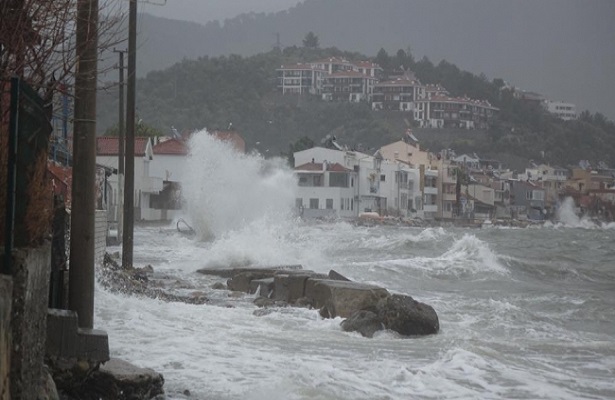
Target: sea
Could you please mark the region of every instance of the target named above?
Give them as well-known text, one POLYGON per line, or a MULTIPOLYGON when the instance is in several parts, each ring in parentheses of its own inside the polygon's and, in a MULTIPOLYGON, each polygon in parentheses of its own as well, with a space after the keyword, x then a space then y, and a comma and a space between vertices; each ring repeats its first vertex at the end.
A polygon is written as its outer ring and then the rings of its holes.
POLYGON ((97 284, 95 298, 95 327, 108 331, 111 355, 164 374, 167 399, 615 399, 615 225, 577 218, 570 203, 563 204, 557 221, 521 228, 486 226, 482 228, 424 227, 401 225, 360 226, 350 221, 302 221, 292 214, 294 178, 283 160, 264 159, 259 153, 238 154, 228 145, 204 134, 194 135, 184 177, 185 219, 198 233, 192 238, 177 232, 176 224, 135 227, 134 266, 151 265, 156 272, 189 284, 212 299, 211 304, 195 305, 108 292, 97 284), (339 318, 323 319, 316 310, 301 308, 274 308, 268 313, 256 313, 252 295, 233 296, 228 291, 211 289, 212 284, 223 279, 196 273, 198 269, 211 267, 284 265, 300 264, 306 269, 326 273, 332 269, 355 281, 375 284, 433 306, 439 316, 440 332, 434 335, 408 338, 389 331, 377 332, 372 339, 342 331, 339 318))

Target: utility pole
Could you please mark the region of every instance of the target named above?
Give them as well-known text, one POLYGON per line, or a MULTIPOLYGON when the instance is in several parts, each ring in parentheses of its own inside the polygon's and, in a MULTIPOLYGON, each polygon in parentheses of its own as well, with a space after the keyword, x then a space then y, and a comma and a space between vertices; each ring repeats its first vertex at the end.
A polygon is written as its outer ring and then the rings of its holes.
POLYGON ((124 232, 122 251, 122 267, 127 268, 132 267, 133 263, 134 205, 134 153, 136 97, 136 51, 137 19, 137 0, 130 0, 129 7, 129 21, 128 52, 127 103, 126 118, 127 122, 126 126, 125 169, 124 214, 123 228, 124 232))
POLYGON ((94 282, 95 217, 96 195, 96 107, 98 28, 98 0, 79 0, 77 4, 76 41, 78 60, 75 81, 75 102, 74 113, 72 198, 69 285, 69 308, 78 313, 78 326, 84 328, 93 328, 94 298, 94 282))
POLYGON ((119 135, 118 176, 118 194, 117 217, 118 224, 117 229, 118 235, 117 240, 122 243, 123 233, 124 184, 125 162, 125 126, 124 83, 124 56, 125 50, 115 50, 113 51, 119 54, 119 120, 118 125, 119 135))

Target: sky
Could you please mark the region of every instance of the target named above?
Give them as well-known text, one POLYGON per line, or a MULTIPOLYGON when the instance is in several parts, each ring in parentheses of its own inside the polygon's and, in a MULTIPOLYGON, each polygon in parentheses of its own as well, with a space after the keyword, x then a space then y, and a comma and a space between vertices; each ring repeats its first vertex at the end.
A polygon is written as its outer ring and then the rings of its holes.
POLYGON ((265 12, 265 13, 282 11, 294 6, 300 2, 300 0, 150 0, 139 4, 140 11, 146 12, 161 17, 204 23, 213 20, 223 20, 227 18, 232 18, 242 13, 255 12, 265 12))

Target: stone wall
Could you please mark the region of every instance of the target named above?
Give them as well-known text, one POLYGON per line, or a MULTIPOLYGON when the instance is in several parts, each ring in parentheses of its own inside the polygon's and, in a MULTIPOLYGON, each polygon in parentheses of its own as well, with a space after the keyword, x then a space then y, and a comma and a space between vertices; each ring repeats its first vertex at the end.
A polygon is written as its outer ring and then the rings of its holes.
POLYGON ((95 265, 101 265, 103 262, 106 249, 106 242, 108 226, 107 217, 107 210, 97 210, 95 216, 95 244, 94 257, 95 265))
POLYGON ((10 372, 11 336, 10 324, 12 300, 12 277, 5 275, 0 275, 0 400, 10 400, 10 372))
POLYGON ((22 248, 13 250, 12 263, 13 277, 12 328, 12 343, 10 380, 11 384, 11 398, 18 399, 32 399, 37 398, 42 382, 44 360, 50 272, 51 245, 47 242, 37 248, 22 248))

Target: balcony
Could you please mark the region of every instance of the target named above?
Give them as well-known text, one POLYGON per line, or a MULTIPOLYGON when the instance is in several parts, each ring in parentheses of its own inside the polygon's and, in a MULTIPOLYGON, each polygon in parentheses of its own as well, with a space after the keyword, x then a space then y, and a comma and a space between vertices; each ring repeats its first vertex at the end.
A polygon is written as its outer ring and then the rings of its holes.
POLYGON ((437 187, 425 186, 424 189, 424 194, 438 195, 438 189, 437 187))
POLYGON ((141 190, 145 193, 159 193, 163 188, 163 179, 155 177, 146 177, 141 179, 141 190))

